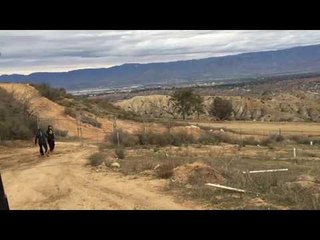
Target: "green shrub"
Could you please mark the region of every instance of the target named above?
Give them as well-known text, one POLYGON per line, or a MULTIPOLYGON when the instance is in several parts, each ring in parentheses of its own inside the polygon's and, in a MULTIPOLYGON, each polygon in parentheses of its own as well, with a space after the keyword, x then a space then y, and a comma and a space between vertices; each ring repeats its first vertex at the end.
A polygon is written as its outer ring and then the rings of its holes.
POLYGON ((55 129, 54 131, 56 136, 63 137, 67 137, 68 135, 68 131, 61 130, 59 129, 55 129))
POLYGON ((65 114, 70 116, 74 118, 77 118, 77 111, 72 108, 68 107, 65 107, 64 112, 65 114))
POLYGON ((211 134, 205 133, 206 134, 202 134, 199 140, 200 143, 205 145, 209 145, 213 144, 214 145, 219 143, 220 141, 217 137, 211 134))
POLYGON ((311 140, 313 143, 314 144, 319 144, 320 142, 320 138, 310 136, 298 135, 293 135, 287 138, 291 139, 290 140, 294 141, 299 144, 304 144, 309 145, 311 140))
POLYGON ((285 139, 284 138, 282 135, 270 135, 269 137, 265 138, 261 141, 261 145, 266 146, 272 143, 281 142, 285 139))
POLYGON ((221 120, 225 120, 229 118, 231 115, 233 111, 233 107, 231 102, 230 100, 226 100, 219 97, 217 97, 217 99, 216 97, 211 105, 210 104, 209 113, 210 115, 216 117, 221 120))
POLYGON ((310 144, 310 140, 311 142, 310 138, 303 136, 297 135, 294 135, 287 137, 291 140, 297 142, 295 143, 304 144, 310 144))
POLYGON ((172 141, 172 145, 177 146, 181 146, 183 144, 190 144, 195 143, 198 141, 190 134, 188 134, 183 132, 179 132, 171 135, 172 141))
POLYGON ((99 122, 94 118, 84 115, 82 116, 81 117, 81 122, 85 124, 89 124, 95 127, 101 128, 102 124, 99 122))
POLYGON ((165 133, 157 134, 159 133, 147 133, 146 137, 147 139, 147 143, 151 145, 163 146, 170 145, 172 141, 171 138, 171 136, 169 134, 165 133))
POLYGON ((124 159, 125 157, 125 149, 122 147, 117 147, 115 150, 115 152, 116 156, 120 159, 124 159))
POLYGON ((28 140, 34 137, 37 130, 37 122, 35 117, 29 113, 29 107, 27 103, 23 104, 17 102, 13 96, 0 88, 0 140, 28 140))
POLYGON ((148 143, 148 139, 147 134, 138 134, 139 144, 142 145, 147 145, 148 143))
POLYGON ((91 157, 90 155, 88 159, 89 161, 89 165, 93 166, 94 167, 98 166, 102 164, 104 160, 104 155, 101 153, 95 153, 91 155, 91 157))
POLYGON ((172 177, 173 175, 173 170, 175 166, 175 165, 169 162, 162 164, 158 167, 158 168, 156 172, 157 177, 166 179, 172 177))
POLYGON ((57 101, 61 100, 65 98, 73 98, 72 95, 66 93, 66 90, 62 88, 53 88, 49 86, 51 85, 44 83, 40 83, 42 84, 30 84, 38 90, 41 95, 42 96, 47 98, 53 101, 57 101))
POLYGON ((166 132, 164 133, 159 133, 149 132, 145 134, 144 133, 140 133, 137 135, 139 140, 139 144, 144 145, 146 145, 151 144, 149 145, 165 146, 169 145, 180 146, 183 144, 189 144, 196 143, 196 141, 192 135, 185 133, 181 132, 181 133, 170 134, 166 132))
POLYGON ((243 142, 244 145, 258 145, 259 143, 260 142, 254 139, 256 138, 252 137, 246 137, 248 138, 243 138, 242 142, 243 142))

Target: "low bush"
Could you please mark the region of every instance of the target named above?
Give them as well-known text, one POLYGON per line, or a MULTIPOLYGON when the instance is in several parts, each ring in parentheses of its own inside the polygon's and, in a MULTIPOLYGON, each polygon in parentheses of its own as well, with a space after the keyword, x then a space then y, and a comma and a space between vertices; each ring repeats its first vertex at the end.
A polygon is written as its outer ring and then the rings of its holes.
POLYGON ((101 153, 95 153, 88 157, 89 165, 90 165, 94 167, 96 167, 102 164, 104 160, 104 155, 101 153))

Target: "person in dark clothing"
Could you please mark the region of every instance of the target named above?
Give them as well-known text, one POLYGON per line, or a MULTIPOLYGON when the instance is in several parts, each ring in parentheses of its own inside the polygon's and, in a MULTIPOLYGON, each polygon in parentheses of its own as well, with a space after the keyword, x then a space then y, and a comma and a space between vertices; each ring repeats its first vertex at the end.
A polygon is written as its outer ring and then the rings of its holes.
POLYGON ((48 128, 46 133, 47 135, 48 144, 50 149, 50 153, 51 152, 54 150, 55 144, 55 137, 53 129, 54 128, 50 125, 48 125, 48 128))
POLYGON ((47 141, 47 137, 46 135, 41 128, 39 128, 35 138, 35 146, 37 143, 38 142, 40 150, 39 148, 39 150, 41 155, 43 156, 45 154, 48 156, 48 150, 47 141), (44 147, 45 152, 43 150, 44 147))
POLYGON ((1 172, 0 175, 0 210, 10 210, 9 207, 8 200, 4 190, 3 181, 2 183, 1 172))

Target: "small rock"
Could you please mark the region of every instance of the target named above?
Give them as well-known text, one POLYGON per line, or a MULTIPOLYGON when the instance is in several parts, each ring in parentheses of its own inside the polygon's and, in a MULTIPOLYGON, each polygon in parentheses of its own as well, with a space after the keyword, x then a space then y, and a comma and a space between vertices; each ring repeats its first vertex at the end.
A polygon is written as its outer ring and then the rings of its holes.
POLYGON ((191 187, 192 189, 192 185, 190 184, 186 184, 186 188, 190 189, 191 187))
POLYGON ((117 162, 115 162, 111 164, 111 167, 118 168, 120 168, 120 164, 117 162))

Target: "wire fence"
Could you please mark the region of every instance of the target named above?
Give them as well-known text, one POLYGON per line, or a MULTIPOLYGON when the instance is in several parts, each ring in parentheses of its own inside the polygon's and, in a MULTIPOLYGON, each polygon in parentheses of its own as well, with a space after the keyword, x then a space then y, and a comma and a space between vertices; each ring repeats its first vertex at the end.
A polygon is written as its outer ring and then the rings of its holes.
POLYGON ((279 135, 286 136, 291 136, 316 137, 320 137, 320 125, 318 131, 306 130, 298 130, 300 129, 293 130, 295 129, 289 130, 284 130, 280 128, 275 128, 271 130, 265 130, 261 129, 261 130, 256 129, 254 130, 243 128, 227 128, 227 130, 241 135, 263 136, 279 135))
MULTIPOLYGON (((223 122, 225 123, 217 122, 198 122, 190 121, 186 123, 190 125, 194 125, 210 130, 221 130, 221 129, 239 134, 245 135, 260 136, 281 135, 286 136, 290 136, 294 135, 307 137, 306 136, 320 137, 320 123, 305 123, 301 122, 279 123, 272 122, 263 124, 250 123, 238 122, 240 123, 234 122, 223 122)), ((182 124, 185 122, 177 121, 177 122, 182 124)))
MULTIPOLYGON (((76 119, 71 117, 61 118, 42 118, 40 117, 36 118, 37 125, 45 130, 47 129, 48 125, 52 125, 54 129, 57 141, 62 140, 84 141, 94 143, 104 143, 106 138, 114 129, 118 129, 117 124, 117 120, 115 117, 111 117, 106 121, 100 121, 96 118, 94 123, 87 123, 80 115, 76 119), (108 121, 109 126, 106 125, 108 121), (106 122, 103 124, 100 122, 106 122)), ((226 123, 222 125, 218 123, 212 123, 169 121, 168 123, 162 122, 165 127, 169 122, 172 127, 179 123, 189 125, 196 125, 210 129, 230 131, 242 137, 248 136, 261 137, 265 137, 273 135, 281 135, 285 137, 289 137, 294 135, 306 138, 320 137, 320 125, 312 124, 307 124, 304 126, 299 123, 296 128, 291 126, 288 130, 288 126, 282 127, 279 123, 280 127, 266 124, 263 128, 259 129, 258 127, 251 128, 251 125, 246 126, 242 126, 242 122, 238 125, 241 127, 237 127, 235 122, 230 124, 226 123)), ((151 125, 157 121, 146 121, 143 117, 140 123, 141 131, 146 131, 146 129, 153 128, 155 127, 151 125)), ((5 116, 6 120, 12 122, 13 125, 23 122, 23 116, 17 116, 13 114, 10 116, 5 116)), ((34 132, 36 133, 36 129, 33 129, 34 132)), ((1 121, 1 115, 0 117, 0 123, 1 121)), ((294 123, 290 124, 294 126, 294 123)))
POLYGON ((47 129, 48 125, 52 125, 53 126, 57 141, 58 140, 70 140, 82 142, 99 143, 104 143, 105 137, 109 132, 102 129, 100 125, 89 124, 82 121, 81 117, 80 117, 76 119, 70 119, 48 118, 37 118, 37 125, 43 129, 47 129))

